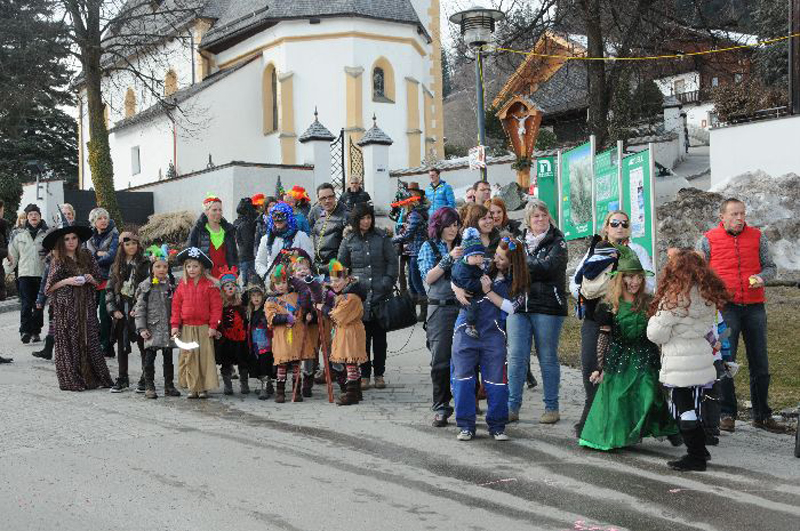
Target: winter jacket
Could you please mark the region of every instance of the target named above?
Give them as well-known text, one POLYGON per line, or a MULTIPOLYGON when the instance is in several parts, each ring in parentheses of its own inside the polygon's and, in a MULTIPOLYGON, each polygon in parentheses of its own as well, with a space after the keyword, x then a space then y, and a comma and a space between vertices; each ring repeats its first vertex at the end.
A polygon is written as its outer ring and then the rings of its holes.
POLYGON ((689 294, 690 300, 680 300, 677 308, 672 310, 659 309, 654 316, 650 318, 647 328, 647 337, 662 348, 660 373, 659 378, 663 384, 676 387, 687 387, 704 385, 713 382, 716 377, 713 353, 706 337, 711 327, 716 321, 716 307, 704 299, 697 288, 693 287, 689 294))
POLYGON ((240 263, 254 260, 256 247, 255 244, 256 222, 258 215, 249 198, 243 198, 237 207, 237 212, 238 216, 234 223, 235 233, 235 238, 238 250, 238 258, 240 263))
MULTIPOLYGON (((208 256, 210 256, 211 240, 210 234, 206 228, 208 218, 204 212, 198 219, 195 225, 191 230, 186 245, 188 247, 197 247, 208 256)), ((222 229, 225 233, 224 239, 224 243, 226 250, 226 263, 228 267, 238 266, 239 262, 236 239, 236 228, 223 218, 220 223, 222 229)))
POLYGON ((429 217, 440 208, 446 206, 454 208, 456 207, 456 203, 454 193, 452 187, 446 182, 440 179, 439 183, 435 187, 432 183, 427 187, 425 192, 427 200, 430 205, 428 211, 429 217))
POLYGON ((305 214, 298 208, 293 209, 297 227, 298 230, 307 234, 310 234, 311 230, 310 228, 310 224, 305 214))
POLYGON ((171 318, 171 326, 179 329, 182 325, 197 326, 207 325, 216 331, 222 318, 222 301, 220 291, 211 280, 205 277, 200 277, 196 284, 193 280, 184 279, 179 282, 173 296, 171 318))
POLYGON ((522 231, 522 223, 518 220, 508 219, 506 225, 502 227, 498 227, 501 233, 507 233, 517 238, 521 235, 522 231))
POLYGON ((326 314, 335 325, 332 340, 330 362, 335 363, 365 363, 368 359, 366 352, 366 334, 363 322, 363 293, 357 283, 347 286, 343 293, 335 296, 334 305, 326 314))
POLYGON ((153 279, 148 277, 138 285, 135 307, 135 323, 137 333, 147 329, 152 337, 144 342, 145 349, 173 348, 174 346, 171 340, 170 327, 172 308, 172 303, 174 288, 169 279, 163 282, 153 283, 153 279))
POLYGON ((315 207, 308 218, 312 228, 311 233, 314 250, 313 256, 316 267, 327 268, 331 259, 336 258, 343 239, 343 232, 348 223, 348 210, 340 200, 336 207, 330 215, 319 206, 315 207))
MULTIPOLYGON (((568 258, 568 254, 564 237, 560 230, 552 225, 536 249, 531 252, 526 248, 526 258, 529 276, 529 290, 519 311, 526 313, 538 313, 552 315, 566 316, 568 312, 566 289, 566 269, 568 258)), ((527 229, 522 235, 521 241, 525 241, 527 229)))
POLYGON ((273 234, 263 237, 259 246, 255 261, 255 269, 257 274, 268 284, 268 280, 266 277, 271 267, 274 260, 279 257, 281 250, 292 248, 300 248, 307 252, 309 256, 313 256, 313 247, 309 236, 305 233, 298 230, 291 238, 277 237, 272 238, 273 234))
POLYGON ((392 240, 392 244, 400 244, 404 246, 403 254, 409 256, 416 257, 422 244, 428 239, 428 214, 423 204, 419 205, 410 212, 406 218, 401 229, 398 233, 392 240))
POLYGON ((344 237, 338 252, 338 259, 358 280, 367 293, 364 303, 364 321, 371 321, 373 317, 373 312, 378 302, 391 294, 398 275, 398 259, 390 238, 383 230, 375 228, 363 235, 355 230, 344 237))
POLYGON ((750 289, 749 278, 754 275, 758 275, 765 281, 775 277, 776 267, 770 255, 767 239, 758 229, 746 225, 740 234, 734 235, 727 232, 721 222, 719 226, 707 232, 701 241, 699 246, 706 256, 710 266, 723 280, 735 304, 756 304, 765 302, 765 288, 750 289))
POLYGON ((125 313, 125 297, 129 305, 129 311, 133 309, 135 302, 135 289, 149 276, 150 262, 143 257, 136 263, 126 263, 123 268, 122 274, 122 278, 118 279, 111 272, 109 276, 109 280, 106 286, 106 309, 109 315, 113 315, 117 311, 125 313), (122 282, 122 286, 117 286, 117 282, 122 282))
POLYGON ((19 277, 41 277, 44 269, 44 260, 42 256, 42 243, 47 231, 47 225, 42 221, 34 231, 35 235, 32 237, 27 222, 25 227, 18 228, 13 232, 11 244, 8 247, 8 257, 13 260, 14 268, 10 268, 6 267, 6 273, 11 273, 17 267, 19 277))
POLYGON ((263 237, 267 235, 268 231, 268 226, 266 216, 263 214, 259 214, 255 221, 255 230, 252 255, 255 257, 257 253, 260 243, 263 237))
POLYGON ((100 234, 95 227, 93 230, 93 235, 85 244, 87 250, 91 252, 96 261, 101 272, 101 280, 104 281, 108 279, 110 270, 118 250, 119 240, 119 233, 113 220, 109 220, 107 228, 100 234), (107 254, 103 256, 98 256, 98 252, 106 252, 107 254))
POLYGON ((8 249, 9 245, 8 236, 8 226, 6 220, 0 218, 0 261, 4 260, 8 255, 8 249))
POLYGON ((351 211, 356 204, 363 203, 371 203, 371 196, 363 189, 359 189, 359 191, 354 193, 349 188, 340 196, 339 203, 344 205, 347 211, 351 211))

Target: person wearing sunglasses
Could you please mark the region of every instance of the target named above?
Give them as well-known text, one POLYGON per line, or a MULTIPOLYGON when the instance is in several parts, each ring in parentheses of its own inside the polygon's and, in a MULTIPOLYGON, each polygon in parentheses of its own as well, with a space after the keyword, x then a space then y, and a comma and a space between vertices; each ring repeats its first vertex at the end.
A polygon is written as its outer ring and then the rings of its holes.
MULTIPOLYGON (((587 299, 580 293, 580 284, 574 277, 570 279, 570 290, 575 300, 580 302, 580 310, 579 317, 583 318, 581 330, 581 357, 582 373, 585 395, 584 407, 580 420, 574 427, 577 436, 579 436, 591 408, 597 388, 590 380, 592 373, 598 369, 597 358, 597 345, 600 329, 595 317, 595 311, 601 298, 587 299)), ((607 214, 598 235, 594 236, 587 252, 578 265, 576 271, 581 270, 588 259, 594 255, 596 251, 609 245, 618 247, 623 246, 628 248, 635 253, 643 269, 649 271, 653 270, 651 257, 641 245, 631 242, 630 216, 624 211, 616 210, 607 214)), ((655 276, 645 278, 645 293, 651 295, 655 292, 655 276)))

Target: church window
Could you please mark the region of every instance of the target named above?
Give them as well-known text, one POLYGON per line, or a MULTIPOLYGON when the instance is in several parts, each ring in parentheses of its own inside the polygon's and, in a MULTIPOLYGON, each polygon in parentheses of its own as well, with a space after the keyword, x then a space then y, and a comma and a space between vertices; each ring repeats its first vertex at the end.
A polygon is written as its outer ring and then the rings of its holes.
POLYGON ((173 94, 177 91, 178 87, 178 83, 177 76, 174 70, 169 70, 165 76, 164 89, 164 95, 169 96, 173 94))
POLYGON ((132 88, 128 88, 126 92, 124 103, 125 113, 125 118, 129 118, 135 115, 136 111, 136 97, 132 88))
POLYGON ((396 101, 395 96, 395 87, 394 70, 388 60, 384 57, 379 57, 372 66, 371 74, 372 92, 372 100, 376 102, 385 103, 393 103, 396 101))
POLYGON ((137 175, 141 173, 140 156, 140 146, 135 146, 131 148, 131 175, 137 175))
POLYGON ((373 98, 386 98, 385 89, 385 76, 384 71, 381 67, 376 67, 373 72, 373 98))
POLYGON ((263 134, 266 135, 278 131, 279 127, 279 115, 278 72, 274 65, 270 64, 265 68, 262 78, 262 100, 263 122, 263 134))

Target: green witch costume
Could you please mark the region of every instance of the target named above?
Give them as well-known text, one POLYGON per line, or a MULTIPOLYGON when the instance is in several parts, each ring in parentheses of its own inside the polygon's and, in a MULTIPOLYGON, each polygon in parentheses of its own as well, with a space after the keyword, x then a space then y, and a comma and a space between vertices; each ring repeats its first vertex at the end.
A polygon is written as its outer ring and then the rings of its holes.
MULTIPOLYGON (((610 305, 604 303, 598 306, 595 316, 602 332, 598 343, 598 362, 603 376, 579 440, 580 445, 603 451, 630 446, 638 443, 645 437, 666 437, 678 434, 678 429, 670 414, 659 383, 660 356, 658 347, 647 339, 647 317, 644 308, 634 309, 632 303, 620 299, 618 310, 615 315, 610 305), (610 327, 610 336, 602 331, 610 327)), ((644 271, 636 255, 623 249, 615 274, 632 273, 653 274, 644 271)))

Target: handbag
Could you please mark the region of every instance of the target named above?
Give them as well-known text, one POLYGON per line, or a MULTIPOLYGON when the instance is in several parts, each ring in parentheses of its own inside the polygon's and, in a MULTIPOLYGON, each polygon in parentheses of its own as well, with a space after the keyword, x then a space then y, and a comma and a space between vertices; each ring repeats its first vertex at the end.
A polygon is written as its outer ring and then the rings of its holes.
POLYGON ((588 279, 584 277, 580 285, 580 293, 585 299, 590 300, 602 298, 606 295, 611 278, 611 274, 615 267, 615 264, 609 264, 598 276, 593 279, 588 279))
POLYGON ((400 292, 395 285, 392 293, 385 298, 379 301, 373 311, 373 315, 378 322, 382 329, 388 332, 399 330, 414 326, 417 322, 416 310, 414 302, 409 292, 400 292))

